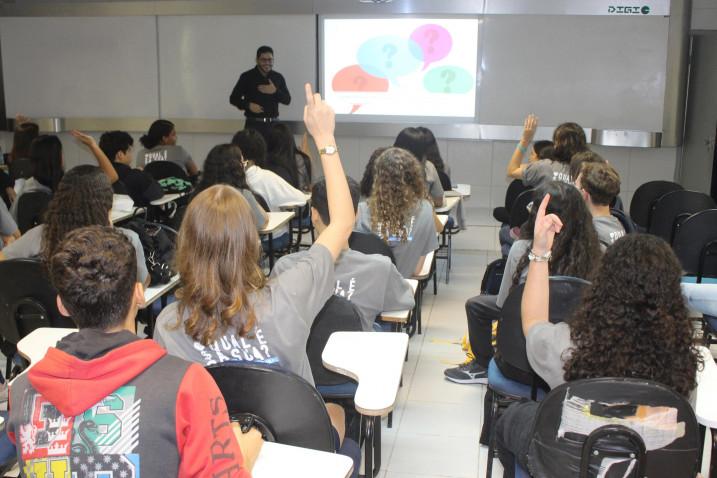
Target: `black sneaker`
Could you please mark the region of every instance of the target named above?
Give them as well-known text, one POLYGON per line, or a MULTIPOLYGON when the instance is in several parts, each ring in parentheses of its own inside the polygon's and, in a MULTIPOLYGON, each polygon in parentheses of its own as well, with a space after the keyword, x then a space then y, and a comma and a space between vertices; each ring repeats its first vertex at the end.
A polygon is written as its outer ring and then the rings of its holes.
POLYGON ((445 378, 455 383, 470 384, 479 383, 486 384, 488 383, 487 370, 474 359, 470 361, 453 368, 449 368, 443 371, 445 378))

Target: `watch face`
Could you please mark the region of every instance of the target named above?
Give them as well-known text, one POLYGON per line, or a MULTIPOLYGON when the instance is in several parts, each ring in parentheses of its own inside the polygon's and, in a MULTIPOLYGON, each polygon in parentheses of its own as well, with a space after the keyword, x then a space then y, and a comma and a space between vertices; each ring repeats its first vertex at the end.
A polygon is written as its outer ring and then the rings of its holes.
POLYGON ((322 152, 325 154, 330 154, 328 155, 334 154, 338 151, 337 150, 335 146, 333 146, 329 145, 329 146, 324 147, 322 152))

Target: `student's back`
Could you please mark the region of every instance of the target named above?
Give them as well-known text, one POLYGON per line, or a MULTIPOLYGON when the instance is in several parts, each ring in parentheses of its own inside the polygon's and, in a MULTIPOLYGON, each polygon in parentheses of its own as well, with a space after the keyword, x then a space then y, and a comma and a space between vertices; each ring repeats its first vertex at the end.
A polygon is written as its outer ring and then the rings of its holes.
POLYGON ((140 139, 141 144, 145 147, 137 153, 136 165, 141 168, 152 162, 159 161, 168 161, 179 165, 189 176, 194 176, 198 173, 198 169, 192 159, 190 154, 183 148, 177 145, 177 135, 173 123, 166 120, 157 120, 150 127, 147 134, 143 135, 140 139))

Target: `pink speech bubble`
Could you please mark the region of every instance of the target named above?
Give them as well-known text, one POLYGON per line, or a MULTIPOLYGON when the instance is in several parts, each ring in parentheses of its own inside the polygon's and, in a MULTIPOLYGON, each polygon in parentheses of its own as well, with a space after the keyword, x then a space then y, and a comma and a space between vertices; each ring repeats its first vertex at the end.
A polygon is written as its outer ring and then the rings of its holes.
MULTIPOLYGON (((358 65, 353 65, 342 69, 332 78, 332 89, 336 92, 386 92, 389 88, 389 83, 387 79, 376 77, 367 73, 358 65)), ((361 106, 361 104, 353 104, 350 114, 356 112, 361 106)))
POLYGON ((423 53, 423 59, 424 63, 423 70, 427 68, 430 63, 437 61, 447 56, 452 47, 452 38, 448 30, 441 26, 436 24, 427 24, 419 27, 411 34, 410 38, 420 46, 423 53))

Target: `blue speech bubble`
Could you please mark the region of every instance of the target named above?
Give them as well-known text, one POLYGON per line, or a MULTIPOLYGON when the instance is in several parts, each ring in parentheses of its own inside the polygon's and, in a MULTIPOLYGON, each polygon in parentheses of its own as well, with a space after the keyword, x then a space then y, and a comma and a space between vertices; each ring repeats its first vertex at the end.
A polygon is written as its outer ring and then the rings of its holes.
POLYGON ((420 69, 423 63, 423 53, 421 47, 413 40, 392 36, 383 36, 369 39, 360 46, 357 53, 357 61, 363 70, 375 77, 391 79, 411 73, 420 69))

